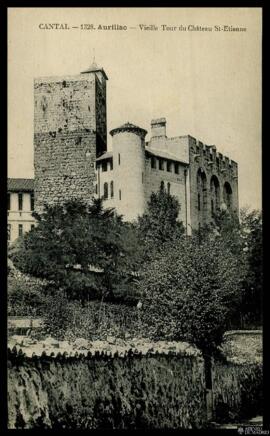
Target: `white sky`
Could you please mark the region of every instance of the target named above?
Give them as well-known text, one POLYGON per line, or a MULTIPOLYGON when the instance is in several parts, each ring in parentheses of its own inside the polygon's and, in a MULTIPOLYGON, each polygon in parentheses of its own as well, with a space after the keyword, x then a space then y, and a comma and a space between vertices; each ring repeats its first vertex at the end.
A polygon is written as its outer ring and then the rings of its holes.
MULTIPOLYGON (((240 207, 248 205, 252 208, 261 208, 261 10, 256 8, 66 8, 9 8, 8 43, 8 173, 9 177, 33 177, 33 77, 77 74, 92 63, 94 50, 97 63, 104 68, 108 76, 107 89, 107 105, 108 131, 127 121, 137 124, 150 132, 150 123, 152 118, 167 117, 167 136, 191 135, 207 144, 215 144, 218 150, 239 163, 239 195, 240 207), (247 32, 207 32, 161 31, 161 24, 176 26, 193 24, 202 26, 227 25, 246 27, 247 32), (39 30, 39 23, 67 23, 70 27, 88 23, 96 26, 117 24, 129 26, 127 31, 83 30, 78 29, 62 30, 39 30), (154 24, 160 27, 158 31, 140 31, 139 24, 154 24)), ((109 148, 112 139, 108 134, 109 148)))

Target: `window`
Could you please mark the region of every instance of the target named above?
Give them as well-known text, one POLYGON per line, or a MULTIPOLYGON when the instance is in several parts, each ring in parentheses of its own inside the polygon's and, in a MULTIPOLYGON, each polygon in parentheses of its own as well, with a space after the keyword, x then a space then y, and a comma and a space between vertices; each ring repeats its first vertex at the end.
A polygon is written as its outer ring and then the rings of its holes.
POLYGON ((144 173, 142 171, 142 185, 144 182, 144 173))
POLYGON ((110 163, 110 170, 113 170, 113 161, 111 158, 110 163))
POLYGON ((214 202, 212 198, 211 203, 211 213, 213 217, 214 214, 214 202))
POLYGON ((163 159, 159 159, 159 170, 164 170, 164 163, 163 159))
POLYGON ((119 200, 121 200, 121 190, 119 188, 119 200))
POLYGON ((18 226, 18 234, 20 238, 23 234, 23 226, 24 225, 20 224, 18 226))
POLYGON ((107 161, 103 161, 102 164, 102 172, 106 172, 107 170, 107 161))
POLYGON ((35 210, 34 209, 34 193, 31 193, 30 199, 30 203, 31 211, 35 210))
POLYGON ((114 196, 114 186, 113 181, 111 181, 110 186, 110 190, 111 198, 115 197, 114 196))
POLYGON ((108 199, 108 184, 106 181, 104 184, 104 199, 108 199))
POLYGON ((23 210, 23 195, 24 194, 20 193, 18 195, 18 208, 20 211, 23 210))
POLYGON ((219 158, 216 158, 216 165, 219 170, 220 165, 220 161, 219 158))
POLYGON ((167 161, 167 171, 170 172, 171 172, 171 162, 169 161, 167 161))
POLYGON ((161 191, 164 191, 164 181, 161 181, 160 188, 161 191))
POLYGON ((201 208, 200 205, 201 207, 200 200, 200 194, 198 194, 198 209, 200 212, 201 208))
POLYGON ((170 193, 170 191, 171 185, 169 181, 167 185, 167 191, 169 195, 170 193))
POLYGON ((151 168, 156 169, 156 158, 155 157, 151 157, 151 168))
POLYGON ((96 183, 95 188, 95 193, 98 194, 98 185, 96 183))
POLYGON ((175 173, 178 174, 179 174, 179 164, 177 163, 175 163, 175 173))
POLYGON ((118 163, 120 166, 120 153, 118 153, 118 163))
POLYGON ((8 239, 9 242, 11 238, 11 224, 8 224, 8 229, 7 227, 8 233, 7 237, 8 239))
POLYGON ((31 229, 32 231, 35 227, 35 225, 33 224, 31 224, 31 229))
POLYGON ((10 208, 10 195, 8 192, 7 201, 7 209, 9 212, 10 208))

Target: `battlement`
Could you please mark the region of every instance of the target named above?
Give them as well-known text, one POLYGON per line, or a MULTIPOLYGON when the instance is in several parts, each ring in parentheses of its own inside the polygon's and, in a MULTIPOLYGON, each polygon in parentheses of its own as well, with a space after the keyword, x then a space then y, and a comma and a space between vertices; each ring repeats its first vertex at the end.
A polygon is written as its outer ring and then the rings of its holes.
POLYGON ((189 136, 190 140, 190 151, 193 156, 197 157, 199 155, 207 160, 210 160, 222 169, 235 170, 237 171, 237 167, 238 167, 237 163, 228 157, 217 151, 217 147, 214 145, 209 145, 205 144, 201 141, 189 136))

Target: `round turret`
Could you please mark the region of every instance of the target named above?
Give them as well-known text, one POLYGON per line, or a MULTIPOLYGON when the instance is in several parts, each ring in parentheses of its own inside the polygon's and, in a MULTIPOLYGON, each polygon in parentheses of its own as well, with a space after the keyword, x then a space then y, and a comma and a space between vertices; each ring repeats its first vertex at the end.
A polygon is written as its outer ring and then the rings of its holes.
POLYGON ((145 207, 145 143, 144 141, 147 131, 128 122, 120 127, 113 129, 110 133, 113 138, 113 152, 114 172, 115 194, 115 204, 119 214, 123 214, 126 220, 131 221, 144 213, 145 207))

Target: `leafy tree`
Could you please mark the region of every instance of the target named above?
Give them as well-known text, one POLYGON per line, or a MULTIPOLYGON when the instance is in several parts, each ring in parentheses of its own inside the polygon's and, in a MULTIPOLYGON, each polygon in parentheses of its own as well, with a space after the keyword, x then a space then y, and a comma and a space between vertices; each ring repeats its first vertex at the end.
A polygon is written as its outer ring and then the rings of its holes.
MULTIPOLYGON (((262 304, 263 268, 262 228, 262 213, 257 210, 249 210, 247 207, 240 210, 240 221, 236 215, 232 214, 227 210, 220 210, 215 216, 215 226, 214 228, 219 236, 231 251, 238 256, 245 270, 242 283, 242 298, 241 309, 238 314, 242 320, 243 318, 252 323, 261 323, 262 304)), ((208 231, 207 237, 210 236, 208 231)))
POLYGON ((104 209, 101 200, 94 200, 90 206, 80 201, 68 201, 64 205, 46 206, 42 214, 35 213, 38 225, 28 233, 24 237, 17 245, 17 249, 12 252, 11 257, 15 265, 22 271, 37 277, 44 278, 52 282, 56 289, 62 289, 68 298, 78 298, 83 301, 101 296, 113 298, 115 290, 123 278, 123 272, 130 267, 130 261, 125 247, 123 234, 124 228, 121 217, 116 214, 113 209, 104 209))
POLYGON ((257 323, 261 323, 262 319, 262 305, 263 283, 263 243, 262 239, 263 235, 262 228, 262 214, 260 211, 256 210, 249 211, 248 209, 242 209, 240 214, 241 222, 241 238, 243 247, 243 251, 247 268, 245 278, 243 282, 243 287, 242 310, 245 315, 249 317, 251 322, 257 323))
POLYGON ((227 326, 228 317, 235 309, 239 303, 240 289, 242 277, 242 270, 237 257, 233 255, 220 238, 207 239, 198 244, 197 238, 182 237, 174 246, 168 245, 165 254, 160 254, 145 268, 140 285, 142 296, 142 314, 143 322, 149 326, 149 332, 155 339, 162 338, 173 340, 185 340, 196 345, 205 355, 212 355, 220 344, 227 326))
POLYGON ((145 254, 146 258, 151 256, 153 252, 162 250, 163 245, 169 241, 173 241, 179 238, 184 232, 183 224, 178 219, 180 209, 180 205, 176 197, 172 196, 163 189, 162 188, 156 193, 153 192, 147 205, 147 210, 138 220, 138 226, 141 240, 145 246, 145 254))

